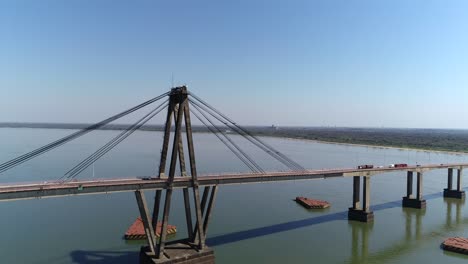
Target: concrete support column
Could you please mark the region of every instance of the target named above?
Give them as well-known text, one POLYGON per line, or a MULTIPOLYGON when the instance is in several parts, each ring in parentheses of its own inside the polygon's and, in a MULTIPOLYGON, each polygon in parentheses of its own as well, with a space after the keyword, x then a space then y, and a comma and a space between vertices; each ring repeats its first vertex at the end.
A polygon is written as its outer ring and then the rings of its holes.
POLYGON ((353 179, 353 209, 357 210, 361 209, 360 204, 360 177, 358 176, 354 176, 353 179))
POLYGON ((363 183, 363 211, 368 213, 370 210, 370 177, 362 177, 364 178, 363 183))
POLYGON ((146 200, 144 194, 141 190, 136 190, 135 193, 136 198, 140 213, 140 216, 143 222, 144 227, 151 256, 155 256, 156 252, 156 239, 155 234, 150 216, 146 202, 146 200))
POLYGON ((217 192, 218 188, 218 186, 214 186, 212 190, 210 198, 206 212, 204 216, 203 230, 206 238, 207 231, 208 227, 209 221, 211 217, 217 192))
POLYGON ((362 196, 363 203, 361 208, 360 199, 360 176, 353 176, 353 207, 349 208, 348 215, 348 219, 363 222, 372 222, 374 218, 374 215, 372 211, 370 211, 370 176, 363 176, 363 198, 362 196))
POLYGON ((447 188, 448 190, 452 190, 453 188, 453 170, 454 169, 450 168, 448 170, 447 188))
POLYGON ((462 187, 461 184, 462 182, 463 168, 459 168, 458 170, 457 177, 457 191, 459 191, 460 192, 462 187))
POLYGON ((460 199, 463 199, 465 196, 465 191, 462 190, 462 184, 463 168, 461 167, 457 169, 457 186, 455 191, 453 188, 453 168, 449 168, 448 171, 448 180, 447 187, 444 191, 444 197, 460 199))
POLYGON ((407 198, 413 198, 413 173, 412 171, 408 171, 407 174, 407 198))
POLYGON ((423 173, 418 171, 417 174, 416 193, 416 197, 413 197, 413 176, 414 172, 408 170, 407 175, 407 194, 404 198, 403 196, 402 206, 404 207, 422 209, 426 208, 426 200, 423 199, 422 196, 423 173))
POLYGON ((417 199, 422 200, 422 190, 423 176, 422 172, 417 172, 417 189, 416 193, 417 199))

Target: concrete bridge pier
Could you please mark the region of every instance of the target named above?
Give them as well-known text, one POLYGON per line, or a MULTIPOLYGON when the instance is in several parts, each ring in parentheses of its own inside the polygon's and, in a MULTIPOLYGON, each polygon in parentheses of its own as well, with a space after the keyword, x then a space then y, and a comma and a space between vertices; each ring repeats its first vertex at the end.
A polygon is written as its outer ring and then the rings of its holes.
POLYGON ((448 178, 447 187, 444 191, 444 197, 461 199, 465 198, 465 191, 462 191, 462 187, 461 185, 463 173, 463 168, 461 167, 457 169, 457 185, 456 189, 453 189, 453 168, 449 168, 448 171, 448 178))
POLYGON ((411 208, 422 209, 426 208, 426 200, 422 199, 422 187, 423 173, 421 172, 417 172, 417 180, 416 193, 416 197, 414 197, 413 192, 413 171, 408 171, 407 174, 407 194, 404 198, 403 196, 402 206, 404 207, 411 208))
POLYGON ((360 201, 360 176, 353 176, 353 207, 349 208, 348 215, 348 219, 351 220, 363 222, 372 222, 374 218, 374 215, 372 211, 370 211, 370 176, 363 176, 363 187, 362 208, 360 201))

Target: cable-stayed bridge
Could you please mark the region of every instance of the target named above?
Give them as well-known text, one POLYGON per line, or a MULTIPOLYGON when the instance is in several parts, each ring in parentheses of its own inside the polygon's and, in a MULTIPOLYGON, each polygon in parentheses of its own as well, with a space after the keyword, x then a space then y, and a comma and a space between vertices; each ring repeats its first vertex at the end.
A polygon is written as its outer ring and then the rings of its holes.
MULTIPOLYGON (((78 180, 66 182, 58 181, 31 183, 8 185, 0 185, 0 201, 43 198, 64 196, 122 192, 127 192, 139 190, 163 190, 167 188, 167 179, 163 179, 156 177, 134 177, 136 178, 116 179, 106 179, 78 180)), ((421 172, 438 169, 463 168, 468 166, 468 164, 462 163, 456 163, 452 164, 432 164, 420 166, 410 166, 403 168, 383 168, 359 170, 350 168, 346 169, 334 169, 308 170, 297 172, 275 172, 253 173, 226 174, 212 175, 199 175, 198 180, 198 186, 211 186, 241 184, 285 181, 296 180, 326 179, 340 177, 369 177, 374 175, 399 171, 405 172, 410 171, 421 172)), ((174 178, 172 188, 177 189, 193 187, 193 181, 187 177, 174 178)))
POLYGON ((426 203, 422 195, 423 176, 426 171, 440 169, 447 169, 447 187, 444 191, 444 197, 464 198, 465 193, 462 189, 463 170, 468 163, 448 164, 433 164, 409 166, 368 168, 361 169, 351 168, 341 168, 321 170, 308 170, 238 124, 209 104, 183 87, 175 87, 170 91, 106 119, 4 163, 0 165, 0 173, 8 170, 121 118, 146 107, 152 107, 150 111, 55 181, 21 184, 0 185, 0 201, 119 192, 134 192, 145 229, 148 246, 143 248, 140 255, 142 263, 214 263, 213 251, 205 245, 207 230, 219 186, 230 184, 242 184, 281 181, 323 179, 339 177, 353 177, 353 187, 352 205, 348 213, 348 219, 366 222, 373 221, 373 213, 370 209, 370 180, 373 175, 401 171, 407 174, 407 190, 402 202, 403 207, 426 208, 426 203), (138 178, 89 180, 79 180, 78 175, 144 125, 167 108, 165 122, 164 137, 159 165, 156 174, 138 178), (191 119, 192 115, 208 128, 251 172, 239 174, 198 175, 195 154, 195 144, 192 135, 191 119), (166 238, 173 189, 182 189, 188 234, 186 239, 167 243, 166 238), (240 136, 284 166, 288 171, 269 172, 263 168, 226 133, 226 128, 240 136), (154 207, 151 212, 146 203, 144 190, 155 190, 154 207), (160 238, 155 237, 155 228, 160 228, 160 238), (413 188, 413 179, 416 173, 416 188, 413 188), (456 187, 452 180, 456 171, 456 187), (199 188, 205 187, 201 196, 199 188), (163 223, 157 226, 159 220, 163 223))

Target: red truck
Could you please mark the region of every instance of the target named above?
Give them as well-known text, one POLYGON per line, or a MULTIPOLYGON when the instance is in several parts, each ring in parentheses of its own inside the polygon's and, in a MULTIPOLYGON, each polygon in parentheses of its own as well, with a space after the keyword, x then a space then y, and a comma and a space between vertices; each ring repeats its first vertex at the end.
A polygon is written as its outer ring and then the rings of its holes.
POLYGON ((400 163, 402 164, 394 164, 394 167, 397 168, 408 167, 408 164, 400 163))

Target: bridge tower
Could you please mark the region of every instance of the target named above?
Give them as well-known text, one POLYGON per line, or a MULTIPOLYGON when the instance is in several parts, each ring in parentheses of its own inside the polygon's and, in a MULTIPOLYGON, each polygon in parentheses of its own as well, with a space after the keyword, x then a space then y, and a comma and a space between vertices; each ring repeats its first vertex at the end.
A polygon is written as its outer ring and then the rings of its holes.
POLYGON ((200 197, 191 124, 189 103, 187 86, 171 88, 167 115, 164 130, 164 136, 159 168, 159 178, 167 180, 164 202, 162 198, 163 189, 156 192, 152 217, 149 213, 144 195, 142 191, 135 192, 141 216, 147 237, 148 246, 141 248, 140 257, 140 263, 214 263, 214 255, 212 250, 205 245, 206 233, 218 186, 205 187, 202 199, 200 197), (175 177, 191 177, 192 186, 183 190, 185 211, 188 234, 187 238, 169 243, 166 242, 166 237, 175 177), (187 169, 184 153, 184 142, 182 138, 184 127, 189 161, 189 173, 187 169), (168 161, 168 156, 171 133, 173 137, 171 156, 168 161), (190 189, 193 193, 192 198, 194 207, 194 216, 192 215, 190 189), (160 227, 159 238, 155 236, 155 229, 160 227), (177 161, 180 168, 180 175, 176 176, 177 161), (161 224, 157 225, 159 214, 162 210, 161 224), (166 164, 169 164, 168 174, 166 174, 166 164), (174 129, 172 129, 172 119, 174 119, 174 129), (195 224, 192 223, 195 218, 195 224))

